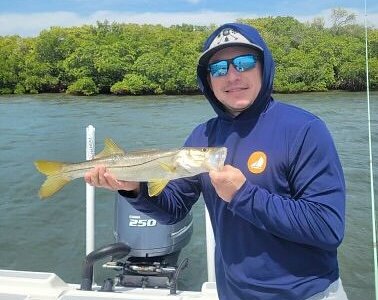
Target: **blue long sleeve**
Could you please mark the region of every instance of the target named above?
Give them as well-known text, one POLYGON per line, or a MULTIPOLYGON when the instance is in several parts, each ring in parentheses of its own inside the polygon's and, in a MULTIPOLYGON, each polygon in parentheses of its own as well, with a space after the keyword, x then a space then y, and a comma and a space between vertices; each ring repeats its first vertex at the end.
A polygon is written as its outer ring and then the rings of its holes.
MULTIPOLYGON (((320 121, 316 119, 308 124, 297 136, 289 152, 287 169, 285 173, 290 189, 290 195, 283 196, 260 187, 249 181, 242 187, 229 205, 229 209, 258 228, 265 230, 277 236, 294 242, 306 244, 328 250, 335 250, 342 241, 344 234, 345 196, 345 185, 340 163, 333 143, 328 131, 320 121)), ((286 179, 276 174, 275 178, 279 177, 284 186, 286 179)))

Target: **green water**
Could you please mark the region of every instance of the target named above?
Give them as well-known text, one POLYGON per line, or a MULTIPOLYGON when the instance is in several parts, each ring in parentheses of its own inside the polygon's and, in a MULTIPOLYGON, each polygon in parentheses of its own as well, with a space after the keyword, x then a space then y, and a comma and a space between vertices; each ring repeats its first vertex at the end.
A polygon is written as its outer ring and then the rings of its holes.
MULTIPOLYGON (((79 282, 82 261, 85 254, 85 187, 82 180, 76 180, 49 200, 40 201, 37 194, 44 177, 35 170, 32 162, 37 159, 50 159, 74 162, 85 160, 85 127, 90 124, 96 127, 96 148, 100 151, 104 137, 110 137, 127 149, 154 148, 167 148, 180 146, 195 125, 212 117, 214 113, 206 101, 200 96, 180 96, 126 97, 100 96, 87 98, 51 94, 31 96, 0 96, 0 239, 0 268, 11 269, 55 272, 66 282, 79 282)), ((374 285, 371 214, 366 93, 333 92, 295 95, 277 95, 276 98, 305 108, 325 119, 333 135, 343 164, 348 188, 346 237, 339 251, 339 256, 342 279, 350 300, 373 299, 374 285)), ((207 279, 206 266, 203 202, 199 201, 194 208, 194 233, 190 244, 183 250, 181 257, 189 257, 189 267, 183 271, 179 284, 180 289, 199 290, 203 281, 207 279)), ((96 247, 113 242, 113 193, 103 190, 96 190, 96 247)), ((373 152, 378 153, 378 92, 371 94, 373 141, 373 152)), ((105 277, 116 275, 111 271, 103 271, 99 265, 94 266, 96 281, 100 283, 105 277)), ((377 183, 378 159, 375 155, 373 162, 377 183)))

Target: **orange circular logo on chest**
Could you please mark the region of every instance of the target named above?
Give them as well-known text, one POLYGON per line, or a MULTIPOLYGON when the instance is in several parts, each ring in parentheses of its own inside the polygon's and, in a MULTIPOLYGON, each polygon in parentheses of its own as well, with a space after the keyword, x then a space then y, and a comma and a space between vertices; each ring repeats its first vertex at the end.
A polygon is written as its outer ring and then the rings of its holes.
POLYGON ((257 174, 261 173, 265 170, 267 163, 267 157, 265 153, 261 151, 256 151, 251 154, 248 160, 248 168, 251 173, 257 174))

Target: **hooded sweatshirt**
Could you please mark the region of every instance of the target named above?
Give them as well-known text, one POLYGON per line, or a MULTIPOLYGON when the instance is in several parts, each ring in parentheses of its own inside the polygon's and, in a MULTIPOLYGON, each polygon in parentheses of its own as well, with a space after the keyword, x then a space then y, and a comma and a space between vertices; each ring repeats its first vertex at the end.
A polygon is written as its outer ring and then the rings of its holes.
POLYGON ((306 299, 324 290, 339 277, 337 250, 344 236, 345 202, 345 186, 342 168, 332 138, 323 121, 312 114, 299 108, 276 101, 271 97, 274 74, 274 64, 272 56, 264 41, 255 29, 246 25, 233 23, 223 25, 214 32, 204 44, 204 50, 208 49, 213 39, 225 28, 231 28, 239 32, 251 42, 262 49, 262 86, 259 94, 253 104, 234 118, 215 97, 208 84, 206 66, 198 65, 197 74, 200 87, 216 113, 216 117, 196 127, 187 139, 185 146, 201 147, 206 146, 223 146, 228 148, 226 163, 240 169, 247 179, 228 204, 219 197, 211 183, 207 172, 194 177, 172 180, 159 196, 149 198, 146 184, 142 183, 140 192, 136 198, 130 198, 128 193, 120 192, 135 208, 149 215, 164 224, 171 224, 182 220, 202 193, 211 219, 216 244, 215 249, 216 282, 219 300, 263 300, 306 299))

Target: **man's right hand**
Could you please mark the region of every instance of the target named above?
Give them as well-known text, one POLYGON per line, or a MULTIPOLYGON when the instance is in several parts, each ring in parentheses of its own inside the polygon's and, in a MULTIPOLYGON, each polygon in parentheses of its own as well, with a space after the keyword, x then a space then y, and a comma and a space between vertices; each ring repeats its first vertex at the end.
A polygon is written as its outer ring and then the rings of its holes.
POLYGON ((135 182, 118 180, 112 173, 107 170, 105 166, 97 166, 85 173, 84 178, 85 181, 92 186, 104 188, 114 191, 122 190, 129 191, 134 191, 136 194, 139 193, 140 187, 140 182, 135 182))

